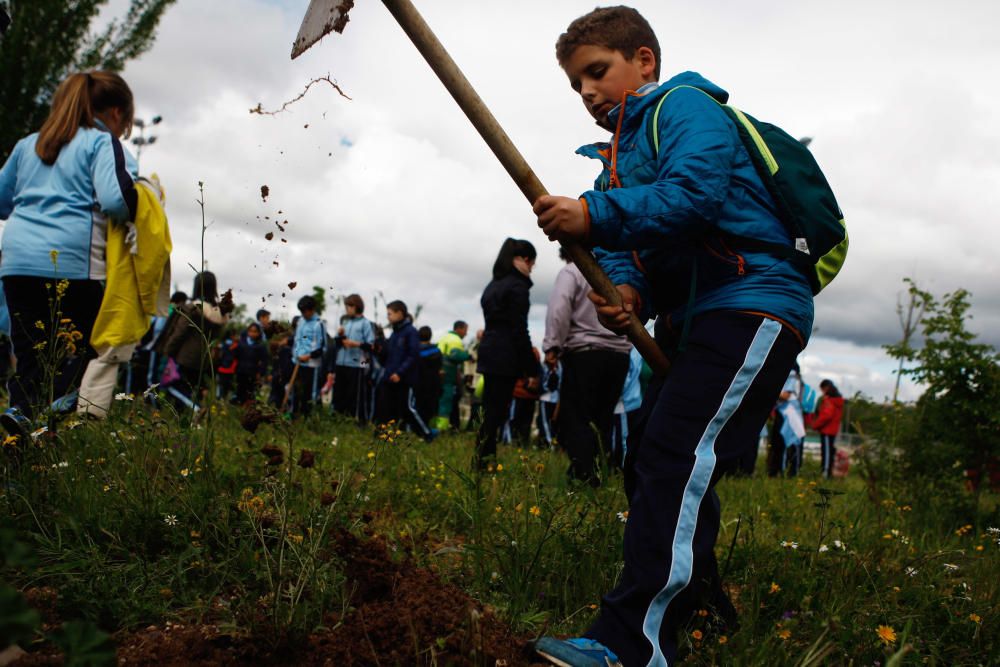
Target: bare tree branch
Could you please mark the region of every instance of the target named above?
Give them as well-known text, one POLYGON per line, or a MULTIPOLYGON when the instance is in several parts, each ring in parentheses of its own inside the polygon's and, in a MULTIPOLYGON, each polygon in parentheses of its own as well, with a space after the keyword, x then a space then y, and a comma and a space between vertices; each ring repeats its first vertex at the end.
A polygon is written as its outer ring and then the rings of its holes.
POLYGON ((261 102, 256 107, 249 110, 251 114, 270 115, 276 115, 287 110, 288 107, 304 98, 310 88, 315 84, 325 82, 334 88, 340 95, 346 99, 351 100, 343 91, 335 81, 331 79, 330 75, 313 79, 306 85, 304 90, 295 98, 284 103, 279 109, 272 111, 263 110, 261 102))

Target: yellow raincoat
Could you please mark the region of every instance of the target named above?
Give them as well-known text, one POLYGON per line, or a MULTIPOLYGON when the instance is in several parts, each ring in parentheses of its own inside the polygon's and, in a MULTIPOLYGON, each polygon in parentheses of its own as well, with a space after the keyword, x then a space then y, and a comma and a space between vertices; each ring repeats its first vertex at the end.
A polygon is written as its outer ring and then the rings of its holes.
POLYGON ((98 351, 110 346, 119 346, 137 343, 149 329, 151 317, 155 315, 166 316, 169 303, 170 271, 169 259, 172 247, 168 224, 163 205, 163 193, 154 175, 153 180, 139 179, 135 184, 138 195, 138 206, 134 225, 109 223, 106 249, 107 275, 102 304, 93 329, 91 344, 98 351))

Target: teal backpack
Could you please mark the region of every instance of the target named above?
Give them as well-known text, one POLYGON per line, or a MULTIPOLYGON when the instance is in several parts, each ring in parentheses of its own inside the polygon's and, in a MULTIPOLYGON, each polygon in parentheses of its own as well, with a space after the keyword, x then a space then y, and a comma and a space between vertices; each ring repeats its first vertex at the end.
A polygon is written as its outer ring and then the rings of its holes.
POLYGON ((780 219, 794 240, 794 248, 757 239, 726 233, 726 237, 737 247, 774 254, 791 260, 803 268, 810 280, 813 294, 817 294, 836 277, 846 258, 849 242, 844 218, 829 184, 808 148, 778 127, 758 120, 729 105, 721 104, 705 91, 692 86, 677 86, 662 96, 655 109, 651 129, 654 148, 659 155, 658 117, 663 103, 672 92, 680 88, 692 88, 701 92, 720 105, 733 122, 758 174, 774 202, 780 219))

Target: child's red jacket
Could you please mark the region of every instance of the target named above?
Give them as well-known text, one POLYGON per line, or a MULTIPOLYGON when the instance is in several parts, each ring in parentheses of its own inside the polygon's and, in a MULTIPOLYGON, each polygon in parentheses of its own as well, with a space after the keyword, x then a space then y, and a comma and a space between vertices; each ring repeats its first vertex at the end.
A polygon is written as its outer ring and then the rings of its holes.
POLYGON ((815 415, 806 419, 806 425, 812 428, 818 432, 825 435, 837 435, 839 432, 843 414, 844 401, 843 397, 839 396, 834 397, 828 396, 824 396, 820 403, 818 411, 815 415))

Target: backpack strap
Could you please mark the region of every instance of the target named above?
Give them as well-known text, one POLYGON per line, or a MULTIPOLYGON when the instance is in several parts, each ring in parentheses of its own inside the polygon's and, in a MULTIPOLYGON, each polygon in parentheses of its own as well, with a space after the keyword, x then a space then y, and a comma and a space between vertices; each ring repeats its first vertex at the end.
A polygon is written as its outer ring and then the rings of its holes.
POLYGON ((736 108, 722 103, 704 90, 691 85, 681 85, 673 88, 663 95, 655 107, 651 126, 652 140, 656 154, 659 155, 659 127, 658 120, 661 109, 668 96, 677 90, 684 88, 695 90, 703 94, 722 108, 730 118, 734 122, 743 128, 747 133, 760 153, 769 171, 773 175, 778 171, 779 165, 762 137, 743 112, 736 108))

